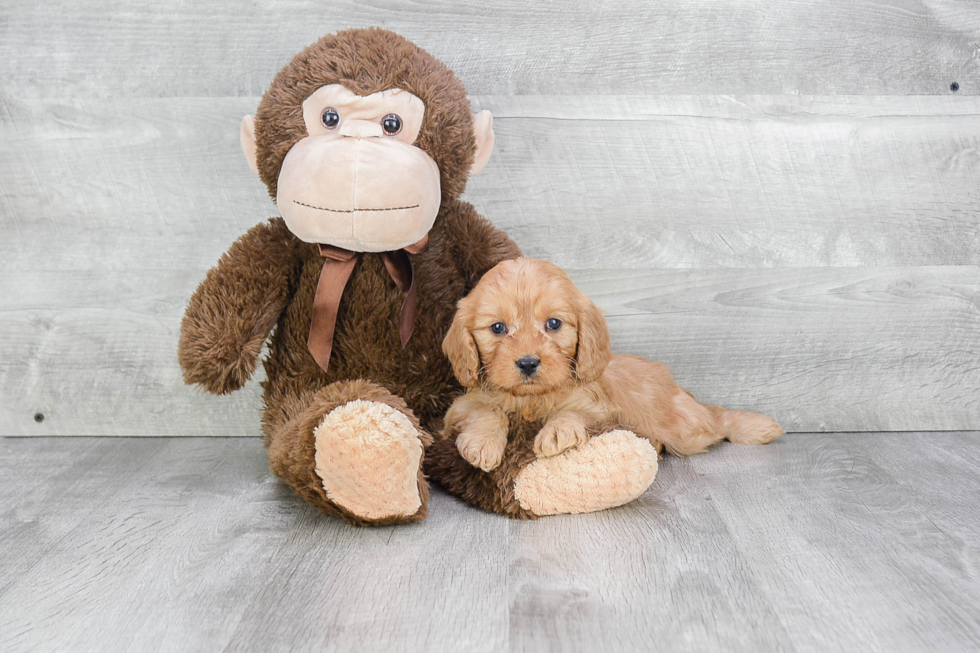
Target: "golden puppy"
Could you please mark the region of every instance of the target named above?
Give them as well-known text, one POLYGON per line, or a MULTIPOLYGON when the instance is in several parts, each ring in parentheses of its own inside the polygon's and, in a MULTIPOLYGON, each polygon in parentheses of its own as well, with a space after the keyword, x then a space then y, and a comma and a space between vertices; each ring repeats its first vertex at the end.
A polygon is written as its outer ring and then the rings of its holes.
POLYGON ((560 268, 545 261, 523 258, 502 262, 485 274, 473 291, 458 304, 458 311, 442 346, 460 382, 470 389, 448 409, 445 426, 458 429, 457 448, 466 461, 487 472, 499 466, 507 443, 509 416, 518 415, 526 421, 545 421, 532 447, 538 457, 554 456, 587 440, 590 425, 615 422, 675 454, 685 456, 702 452, 724 438, 743 444, 769 443, 784 432, 774 420, 764 415, 701 404, 673 381, 666 366, 635 356, 611 354, 607 324, 599 308, 577 288, 560 268))

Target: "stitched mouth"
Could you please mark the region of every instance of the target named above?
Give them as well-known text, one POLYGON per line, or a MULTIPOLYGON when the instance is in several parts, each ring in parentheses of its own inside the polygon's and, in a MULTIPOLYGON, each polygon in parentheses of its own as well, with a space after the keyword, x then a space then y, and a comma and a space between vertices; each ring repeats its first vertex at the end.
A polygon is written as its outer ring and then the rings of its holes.
POLYGON ((381 212, 405 210, 419 208, 418 204, 410 206, 399 207, 379 208, 374 209, 366 208, 358 208, 347 210, 342 210, 320 207, 293 200, 295 204, 321 211, 337 213, 371 212, 381 212))

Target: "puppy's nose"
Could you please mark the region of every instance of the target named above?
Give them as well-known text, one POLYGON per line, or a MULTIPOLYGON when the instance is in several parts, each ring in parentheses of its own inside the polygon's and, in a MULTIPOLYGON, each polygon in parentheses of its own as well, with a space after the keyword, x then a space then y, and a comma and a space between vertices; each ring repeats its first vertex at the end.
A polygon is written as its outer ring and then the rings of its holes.
POLYGON ((535 373, 540 365, 540 359, 535 356, 526 356, 516 360, 516 365, 521 371, 523 375, 529 377, 535 373))

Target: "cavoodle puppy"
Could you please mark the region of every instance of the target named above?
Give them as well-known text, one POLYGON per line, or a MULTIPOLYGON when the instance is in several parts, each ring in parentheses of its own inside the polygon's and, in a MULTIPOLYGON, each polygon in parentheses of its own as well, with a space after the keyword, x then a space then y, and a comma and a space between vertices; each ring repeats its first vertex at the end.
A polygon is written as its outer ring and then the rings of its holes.
POLYGON ((771 442, 785 431, 772 419, 760 414, 701 404, 672 380, 667 366, 632 355, 611 355, 607 324, 599 308, 575 286, 561 268, 544 261, 522 258, 502 262, 485 274, 473 291, 461 301, 443 347, 461 383, 469 388, 447 411, 446 426, 459 432, 456 442, 460 454, 473 465, 487 472, 499 466, 507 444, 509 416, 518 416, 527 422, 539 420, 544 424, 532 443, 535 456, 552 457, 587 440, 593 425, 616 423, 676 455, 686 456, 703 452, 722 439, 746 445, 771 442))

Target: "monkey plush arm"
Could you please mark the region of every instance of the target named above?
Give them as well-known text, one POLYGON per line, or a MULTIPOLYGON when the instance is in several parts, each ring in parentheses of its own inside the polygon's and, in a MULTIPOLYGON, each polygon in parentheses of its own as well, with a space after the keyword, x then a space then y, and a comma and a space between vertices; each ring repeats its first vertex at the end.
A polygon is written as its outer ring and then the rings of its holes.
POLYGON ((452 244, 453 254, 468 289, 472 289, 483 275, 487 271, 503 260, 513 259, 521 256, 521 250, 507 234, 494 226, 485 218, 479 214, 470 203, 459 201, 454 209, 453 219, 446 222, 452 244))
POLYGON ((238 389, 249 379, 255 368, 261 347, 277 322, 289 299, 291 279, 298 267, 298 244, 280 217, 257 225, 235 242, 208 273, 191 298, 182 322, 177 355, 186 384, 198 383, 213 394, 224 394, 238 389))

